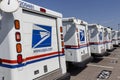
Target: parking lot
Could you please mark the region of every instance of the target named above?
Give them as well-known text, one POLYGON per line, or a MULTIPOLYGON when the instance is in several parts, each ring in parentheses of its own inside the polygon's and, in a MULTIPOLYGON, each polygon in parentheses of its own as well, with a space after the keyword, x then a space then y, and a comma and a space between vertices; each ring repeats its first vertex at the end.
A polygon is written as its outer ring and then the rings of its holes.
POLYGON ((109 54, 103 57, 94 59, 93 61, 88 64, 87 65, 86 67, 82 68, 74 66, 73 66, 68 70, 71 74, 71 80, 120 80, 120 47, 117 47, 114 51, 107 53, 109 54))

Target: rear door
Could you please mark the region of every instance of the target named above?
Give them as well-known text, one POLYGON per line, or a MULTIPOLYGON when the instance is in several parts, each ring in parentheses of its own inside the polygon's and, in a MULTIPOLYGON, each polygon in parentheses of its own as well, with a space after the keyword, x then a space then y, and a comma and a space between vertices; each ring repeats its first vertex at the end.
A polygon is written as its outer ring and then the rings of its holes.
POLYGON ((57 37, 57 25, 56 18, 51 17, 47 16, 34 13, 26 11, 23 11, 23 17, 22 17, 24 21, 23 22, 23 32, 24 36, 23 41, 24 39, 23 43, 24 47, 23 53, 25 57, 29 59, 29 60, 25 62, 29 62, 33 68, 34 69, 36 70, 37 68, 40 69, 40 74, 43 75, 47 73, 55 70, 59 68, 60 68, 59 62, 58 47, 59 46, 57 40, 58 42, 57 37))

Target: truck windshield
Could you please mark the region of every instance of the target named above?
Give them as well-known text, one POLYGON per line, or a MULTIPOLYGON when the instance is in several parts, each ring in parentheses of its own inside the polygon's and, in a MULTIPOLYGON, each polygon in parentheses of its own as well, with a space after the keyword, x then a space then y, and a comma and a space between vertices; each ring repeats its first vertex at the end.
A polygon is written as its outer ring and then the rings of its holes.
POLYGON ((90 37, 92 38, 96 36, 98 32, 98 28, 95 26, 90 26, 91 28, 88 27, 90 31, 90 35, 92 35, 90 37))
POLYGON ((114 30, 112 33, 112 37, 113 39, 116 34, 114 30))
POLYGON ((117 35, 119 38, 120 36, 120 30, 117 35))
POLYGON ((111 39, 112 38, 110 33, 108 33, 108 37, 110 41, 111 39))
POLYGON ((105 30, 104 32, 104 36, 105 38, 108 34, 108 32, 106 28, 103 30, 105 30))

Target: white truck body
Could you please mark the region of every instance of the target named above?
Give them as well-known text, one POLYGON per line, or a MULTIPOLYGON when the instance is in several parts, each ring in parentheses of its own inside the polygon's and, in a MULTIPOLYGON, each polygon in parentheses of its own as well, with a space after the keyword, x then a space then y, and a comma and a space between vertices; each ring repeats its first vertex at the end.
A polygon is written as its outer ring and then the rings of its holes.
POLYGON ((104 32, 104 40, 106 48, 108 51, 113 49, 112 38, 112 32, 111 28, 109 28, 105 27, 104 30, 105 34, 104 32))
POLYGON ((114 30, 112 30, 112 40, 113 46, 118 46, 119 44, 118 35, 118 31, 114 30))
POLYGON ((62 46, 63 40, 61 37, 63 34, 61 30, 62 22, 62 14, 58 13, 53 11, 36 5, 23 1, 19 1, 20 4, 19 9, 12 13, 8 13, 6 12, 0 11, 0 56, 0 80, 56 80, 66 75, 66 67, 64 51, 64 46, 62 46))
POLYGON ((87 30, 88 32, 87 22, 77 19, 73 17, 69 18, 63 18, 63 31, 65 46, 65 51, 66 61, 68 62, 77 63, 81 65, 82 67, 82 64, 86 64, 91 60, 89 60, 91 57, 90 49, 89 45, 88 36, 87 30))
POLYGON ((104 55, 106 51, 104 41, 104 27, 100 25, 94 24, 89 24, 88 27, 89 32, 90 36, 90 47, 92 55, 97 56, 103 56, 104 55))

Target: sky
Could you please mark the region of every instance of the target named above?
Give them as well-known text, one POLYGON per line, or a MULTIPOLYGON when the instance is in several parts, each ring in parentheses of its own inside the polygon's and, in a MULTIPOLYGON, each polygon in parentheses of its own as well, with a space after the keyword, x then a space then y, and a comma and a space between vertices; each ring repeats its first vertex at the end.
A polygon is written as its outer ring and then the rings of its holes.
POLYGON ((64 18, 69 17, 75 17, 79 19, 83 20, 91 24, 94 23, 100 24, 106 27, 110 27, 117 30, 119 26, 120 29, 120 26, 117 25, 120 24, 120 0, 25 0, 25 1, 41 6, 49 9, 52 10, 62 13, 64 18))

